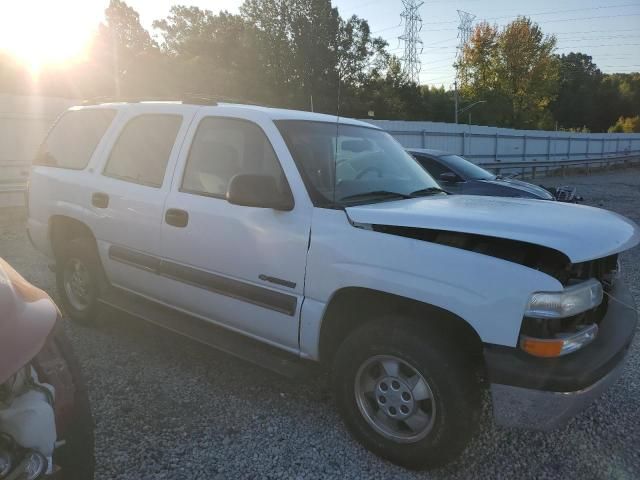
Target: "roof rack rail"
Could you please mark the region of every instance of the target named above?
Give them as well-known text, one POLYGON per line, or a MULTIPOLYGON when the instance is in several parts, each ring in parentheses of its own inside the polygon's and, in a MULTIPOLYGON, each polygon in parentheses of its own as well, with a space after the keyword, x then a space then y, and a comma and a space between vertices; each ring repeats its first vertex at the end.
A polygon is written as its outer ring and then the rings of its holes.
POLYGON ((103 96, 87 99, 82 102, 82 105, 95 105, 105 103, 130 103, 151 102, 155 101, 162 102, 179 102, 186 104, 209 106, 216 106, 220 103, 227 103, 277 108, 275 106, 247 99, 241 99, 224 96, 193 93, 188 92, 180 95, 164 96, 145 96, 115 97, 103 96))
POLYGON ((94 105, 106 103, 125 103, 158 102, 180 102, 184 104, 203 105, 214 106, 218 104, 217 99, 213 97, 202 96, 198 95, 185 94, 180 96, 143 96, 117 97, 101 96, 83 100, 82 105, 94 105))

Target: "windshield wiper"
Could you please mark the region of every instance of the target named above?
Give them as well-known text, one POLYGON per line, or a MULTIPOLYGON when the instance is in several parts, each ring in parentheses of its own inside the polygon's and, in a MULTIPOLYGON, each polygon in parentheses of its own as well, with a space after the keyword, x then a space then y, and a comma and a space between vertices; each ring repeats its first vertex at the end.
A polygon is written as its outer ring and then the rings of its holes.
POLYGON ((409 198, 413 198, 422 196, 426 196, 433 195, 441 193, 449 193, 444 190, 438 187, 429 187, 427 188, 421 189, 410 193, 408 196, 409 198))
POLYGON ((341 201, 348 200, 355 200, 362 199, 370 197, 395 197, 405 199, 409 199, 413 196, 397 192, 382 190, 375 190, 377 191, 372 191, 349 195, 340 199, 341 201))

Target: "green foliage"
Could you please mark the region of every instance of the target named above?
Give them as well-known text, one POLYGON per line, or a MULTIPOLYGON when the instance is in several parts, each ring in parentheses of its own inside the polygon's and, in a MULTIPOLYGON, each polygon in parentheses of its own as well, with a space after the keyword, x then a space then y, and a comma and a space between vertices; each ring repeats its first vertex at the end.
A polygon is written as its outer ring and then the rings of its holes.
POLYGON ((526 17, 519 17, 501 30, 484 22, 478 25, 465 49, 460 64, 461 74, 461 92, 470 101, 485 100, 492 106, 480 114, 485 122, 518 128, 550 128, 552 121, 547 109, 557 94, 559 67, 557 59, 553 54, 557 42, 554 36, 545 36, 539 26, 526 17))
POLYGON ((614 125, 608 129, 608 133, 640 133, 640 116, 636 116, 634 117, 620 117, 614 125))

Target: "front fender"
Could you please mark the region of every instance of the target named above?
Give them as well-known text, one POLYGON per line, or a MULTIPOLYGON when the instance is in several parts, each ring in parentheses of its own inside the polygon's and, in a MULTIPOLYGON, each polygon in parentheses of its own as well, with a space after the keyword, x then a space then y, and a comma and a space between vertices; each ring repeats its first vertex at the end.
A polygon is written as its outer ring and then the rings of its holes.
POLYGON ((343 288, 360 287, 404 297, 441 308, 467 321, 483 342, 509 346, 516 346, 524 310, 531 293, 538 291, 559 291, 563 288, 559 281, 541 272, 514 263, 473 252, 433 243, 381 233, 352 226, 342 211, 315 209, 308 260, 305 300, 301 321, 301 351, 315 358, 324 311, 335 293, 343 288))

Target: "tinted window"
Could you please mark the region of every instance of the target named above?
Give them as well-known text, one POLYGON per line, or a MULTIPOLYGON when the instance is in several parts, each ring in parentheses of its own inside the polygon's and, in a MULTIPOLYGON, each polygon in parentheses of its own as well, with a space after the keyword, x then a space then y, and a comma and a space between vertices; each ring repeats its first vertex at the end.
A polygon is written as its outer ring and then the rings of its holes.
POLYGON ((176 138, 182 122, 182 117, 178 115, 139 115, 128 122, 113 148, 109 160, 103 174, 123 180, 160 188, 163 181, 167 164, 176 138))
POLYGON ((494 179, 496 176, 478 166, 459 156, 455 155, 446 155, 441 157, 440 157, 442 161, 453 169, 465 180, 487 180, 494 179))
POLYGON ((57 122, 41 146, 34 160, 34 164, 73 169, 82 169, 86 167, 98 144, 114 117, 116 112, 112 110, 102 109, 88 109, 67 112, 57 122))
POLYGON ((451 172, 451 170, 445 167, 435 160, 429 157, 424 156, 420 155, 416 155, 416 158, 423 167, 428 171, 430 175, 436 179, 439 179, 440 175, 443 173, 451 172))
POLYGON ((277 158, 270 143, 262 130, 256 125, 248 121, 232 119, 210 117, 202 120, 196 133, 189 155, 182 185, 182 191, 218 197, 226 196, 228 184, 232 177, 238 174, 253 174, 268 175, 276 178, 282 189, 285 184, 284 176, 277 158))

